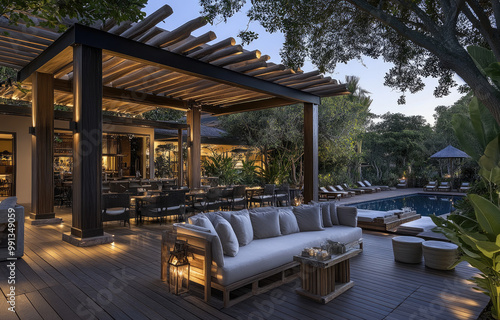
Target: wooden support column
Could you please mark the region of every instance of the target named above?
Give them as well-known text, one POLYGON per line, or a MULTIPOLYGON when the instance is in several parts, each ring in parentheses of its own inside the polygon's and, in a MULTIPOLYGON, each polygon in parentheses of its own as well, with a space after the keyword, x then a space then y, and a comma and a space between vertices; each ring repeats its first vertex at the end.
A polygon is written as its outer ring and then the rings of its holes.
POLYGON ((187 111, 187 123, 189 126, 189 136, 188 145, 189 145, 188 152, 189 186, 192 190, 192 188, 199 188, 201 184, 201 112, 200 108, 192 107, 187 111))
POLYGON ((32 77, 32 125, 35 131, 32 137, 32 193, 30 218, 36 220, 47 219, 51 219, 55 218, 54 207, 53 159, 54 108, 54 78, 52 74, 47 74, 35 72, 32 77))
POLYGON ((318 179, 318 105, 308 103, 304 103, 304 202, 307 203, 313 200, 318 202, 318 190, 319 186, 318 179))
POLYGON ((182 129, 178 129, 178 156, 177 160, 178 166, 178 187, 179 187, 183 186, 184 182, 183 163, 184 162, 183 155, 183 151, 182 147, 183 143, 183 131, 182 129))
POLYGON ((73 142, 73 198, 71 235, 80 238, 98 237, 103 235, 103 229, 101 217, 101 197, 102 183, 101 179, 102 165, 102 50, 82 45, 75 45, 73 49, 73 66, 74 70, 73 83, 74 102, 73 115, 73 120, 76 125, 73 142))

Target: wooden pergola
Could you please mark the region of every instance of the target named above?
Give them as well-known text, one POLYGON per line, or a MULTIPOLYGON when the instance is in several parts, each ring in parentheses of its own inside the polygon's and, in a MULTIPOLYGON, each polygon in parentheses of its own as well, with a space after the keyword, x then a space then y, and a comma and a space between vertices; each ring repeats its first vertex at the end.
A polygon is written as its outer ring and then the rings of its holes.
POLYGON ((0 65, 18 69, 18 82, 24 91, 13 85, 0 88, 0 97, 32 101, 32 142, 33 172, 32 219, 45 219, 54 217, 52 178, 52 147, 54 124, 54 103, 73 106, 73 114, 70 126, 74 132, 73 161, 73 224, 71 236, 83 239, 102 236, 101 207, 101 169, 103 109, 136 115, 160 107, 186 111, 189 128, 188 141, 189 187, 200 186, 201 171, 200 116, 202 112, 220 115, 270 108, 300 103, 304 105, 304 198, 306 202, 318 198, 318 106, 321 97, 348 94, 346 86, 316 71, 307 73, 294 71, 278 64, 268 63, 269 58, 258 51, 244 51, 231 37, 211 45, 206 44, 216 38, 212 31, 195 38, 190 33, 206 24, 206 20, 201 17, 187 22, 176 29, 167 31, 155 26, 173 12, 167 4, 140 22, 115 24, 110 21, 94 26, 85 26, 69 21, 70 28, 62 34, 44 28, 10 24, 7 18, 0 16, 0 31, 8 32, 0 35, 0 65))

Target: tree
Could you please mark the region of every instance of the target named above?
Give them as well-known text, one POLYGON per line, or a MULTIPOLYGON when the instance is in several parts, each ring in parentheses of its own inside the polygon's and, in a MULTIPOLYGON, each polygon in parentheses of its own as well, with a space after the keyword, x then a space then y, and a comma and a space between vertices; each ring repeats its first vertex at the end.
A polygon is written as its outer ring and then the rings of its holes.
POLYGON ((387 113, 379 117, 383 120, 381 122, 371 124, 363 138, 364 153, 366 161, 371 165, 371 169, 366 172, 367 175, 373 175, 373 180, 390 183, 402 176, 420 176, 420 171, 424 170, 430 154, 424 143, 427 141, 432 133, 431 128, 422 116, 406 116, 400 113, 387 113))
POLYGON ((148 120, 165 121, 177 121, 181 119, 184 115, 185 113, 182 111, 165 108, 156 108, 156 109, 143 113, 142 116, 143 118, 148 120))
MULTIPOLYGON (((397 102, 404 103, 404 95, 407 91, 414 93, 424 89, 423 77, 439 77, 439 83, 434 92, 437 97, 447 95, 451 86, 457 86, 453 79, 453 72, 459 75, 491 113, 496 121, 500 124, 500 89, 481 72, 465 48, 470 45, 477 45, 491 49, 496 59, 500 62, 500 33, 498 29, 500 18, 500 2, 496 0, 491 1, 469 0, 445 1, 410 0, 392 1, 358 0, 313 0, 309 1, 289 0, 253 0, 248 15, 251 20, 259 21, 268 32, 283 32, 286 38, 281 53, 284 63, 293 68, 302 66, 307 56, 322 71, 332 71, 339 62, 345 63, 352 59, 361 59, 362 55, 374 58, 382 57, 385 61, 393 63, 394 67, 386 74, 385 85, 399 89, 404 93, 397 102)), ((218 17, 226 19, 244 7, 246 0, 199 0, 208 19, 212 20, 218 17)))
POLYGON ((88 0, 84 1, 80 0, 65 1, 49 0, 45 1, 33 0, 1 0, 0 16, 8 16, 10 22, 15 23, 21 22, 29 26, 37 24, 51 29, 55 28, 59 31, 64 31, 67 27, 68 19, 77 19, 81 24, 91 25, 96 22, 112 19, 116 22, 129 21, 137 21, 144 17, 145 13, 140 10, 147 4, 147 0, 88 0), (34 16, 41 19, 33 19, 34 16))

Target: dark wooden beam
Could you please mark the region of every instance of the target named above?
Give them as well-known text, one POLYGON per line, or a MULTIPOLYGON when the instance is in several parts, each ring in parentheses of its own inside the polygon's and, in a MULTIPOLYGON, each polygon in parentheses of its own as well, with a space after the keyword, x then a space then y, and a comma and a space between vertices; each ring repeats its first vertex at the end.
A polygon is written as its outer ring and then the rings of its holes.
POLYGON ((20 70, 17 75, 17 80, 20 82, 25 80, 31 76, 35 72, 41 68, 50 61, 67 48, 75 43, 75 28, 72 27, 69 29, 56 40, 36 58, 20 70))
MULTIPOLYGON (((103 86, 103 97, 104 99, 122 102, 129 102, 158 107, 166 107, 182 111, 186 111, 184 103, 182 100, 160 96, 139 92, 103 86)), ((72 81, 59 79, 55 79, 54 88, 57 91, 72 93, 73 89, 72 81)))
POLYGON ((103 236, 103 229, 101 215, 101 196, 102 184, 101 180, 102 168, 102 50, 82 45, 77 45, 73 48, 74 54, 74 98, 73 119, 77 127, 73 137, 73 195, 71 235, 80 238, 86 238, 103 236))
MULTIPOLYGON (((103 115, 103 124, 111 124, 128 126, 141 127, 164 129, 187 129, 188 125, 184 123, 180 123, 163 121, 159 121, 135 118, 130 118, 107 115, 103 115)), ((0 104, 0 114, 19 116, 31 116, 32 108, 25 106, 19 106, 0 104)), ((73 112, 56 110, 54 112, 54 119, 59 120, 64 120, 69 121, 73 120, 73 112)))
POLYGON ((39 56, 18 72, 18 80, 22 81, 47 63, 71 44, 81 44, 106 50, 109 54, 146 64, 164 67, 177 72, 242 88, 294 100, 298 102, 320 103, 320 98, 315 95, 253 77, 174 53, 115 35, 99 30, 81 25, 75 24, 52 44, 39 56))
POLYGON ((35 129, 35 133, 32 137, 32 193, 30 219, 51 219, 55 217, 54 208, 53 162, 53 144, 54 122, 54 111, 53 74, 44 74, 36 72, 32 78, 33 86, 32 101, 32 124, 35 129))
POLYGON ((311 201, 318 201, 318 191, 319 187, 318 178, 318 106, 310 103, 305 103, 304 106, 304 196, 304 203, 308 203, 311 201))
POLYGON ((199 188, 201 184, 201 116, 201 109, 193 107, 186 113, 187 118, 187 122, 190 127, 188 137, 188 168, 189 172, 188 176, 190 188, 199 188))
POLYGON ((297 102, 292 100, 279 98, 270 98, 272 99, 261 100, 253 102, 249 102, 222 107, 204 106, 202 107, 203 111, 209 112, 216 116, 226 115, 236 113, 259 110, 277 107, 296 104, 297 102))

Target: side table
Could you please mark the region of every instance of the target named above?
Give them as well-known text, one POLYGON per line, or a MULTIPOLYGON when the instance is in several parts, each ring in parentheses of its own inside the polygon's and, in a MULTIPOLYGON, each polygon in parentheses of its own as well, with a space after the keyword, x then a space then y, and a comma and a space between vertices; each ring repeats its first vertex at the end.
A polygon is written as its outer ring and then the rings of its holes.
POLYGON ((297 293, 321 303, 326 304, 347 290, 354 286, 354 282, 350 280, 350 259, 358 255, 363 250, 359 249, 353 249, 341 254, 333 255, 331 259, 322 261, 307 257, 299 256, 293 256, 294 261, 300 262, 300 275, 302 282, 301 288, 296 289, 297 293))

